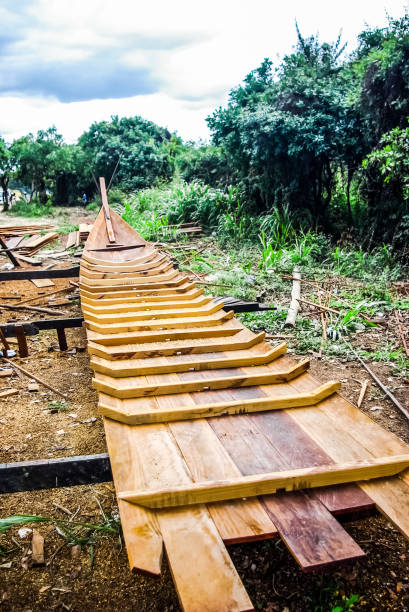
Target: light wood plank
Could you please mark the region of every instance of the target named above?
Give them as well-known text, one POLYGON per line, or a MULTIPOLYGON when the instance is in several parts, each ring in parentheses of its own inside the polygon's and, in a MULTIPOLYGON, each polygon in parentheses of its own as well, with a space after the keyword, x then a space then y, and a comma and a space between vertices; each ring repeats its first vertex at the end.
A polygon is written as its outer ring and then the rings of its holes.
POLYGON ((293 394, 276 399, 268 397, 238 401, 222 402, 211 404, 196 405, 192 407, 180 406, 169 409, 153 409, 146 404, 145 398, 142 404, 136 399, 123 400, 104 394, 100 394, 98 407, 100 414, 130 425, 137 425, 149 423, 160 423, 201 418, 207 418, 226 415, 239 414, 299 407, 313 405, 324 399, 339 389, 341 383, 333 382, 319 386, 314 392, 299 394, 293 394))
POLYGON ((297 364, 290 368, 276 373, 258 374, 247 374, 235 376, 227 376, 205 380, 184 382, 179 381, 145 385, 141 384, 139 379, 131 377, 123 379, 113 378, 96 373, 93 381, 93 385, 97 390, 121 399, 130 398, 194 392, 240 387, 245 387, 269 384, 281 383, 288 381, 306 371, 309 366, 309 359, 297 364))
POLYGON ((91 357, 91 367, 96 371, 115 377, 123 377, 153 374, 182 372, 196 370, 203 370, 256 365, 269 363, 285 353, 286 349, 285 342, 272 349, 267 343, 262 342, 248 350, 231 351, 227 353, 208 353, 198 354, 193 357, 189 356, 175 356, 171 358, 159 358, 111 361, 95 356, 91 357))

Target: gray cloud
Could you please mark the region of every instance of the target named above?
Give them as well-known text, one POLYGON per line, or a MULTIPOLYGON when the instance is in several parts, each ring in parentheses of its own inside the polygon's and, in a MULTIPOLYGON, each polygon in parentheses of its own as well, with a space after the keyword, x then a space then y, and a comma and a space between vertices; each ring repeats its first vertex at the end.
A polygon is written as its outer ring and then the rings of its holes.
MULTIPOLYGON (((86 39, 75 48, 70 44, 69 33, 62 31, 57 51, 64 49, 84 52, 84 57, 70 59, 54 60, 58 55, 50 43, 46 54, 43 46, 41 56, 36 43, 30 42, 30 35, 40 33, 43 23, 36 17, 35 0, 24 0, 20 3, 6 0, 0 8, 0 18, 6 26, 0 35, 0 95, 23 95, 49 97, 55 97, 62 102, 84 101, 94 99, 123 98, 155 93, 160 90, 162 83, 150 67, 130 65, 126 58, 132 57, 133 52, 151 54, 167 52, 197 42, 198 36, 192 33, 140 34, 115 34, 114 27, 105 44, 99 40, 95 45, 86 39)), ((47 48, 47 39, 41 43, 47 48)))
POLYGON ((34 60, 27 61, 11 69, 0 66, 0 95, 11 95, 16 94, 37 95, 46 97, 54 96, 62 102, 82 101, 99 98, 120 98, 153 93, 159 90, 160 83, 146 68, 124 66, 107 52, 96 53, 91 57, 81 61, 47 62, 38 63, 34 60))

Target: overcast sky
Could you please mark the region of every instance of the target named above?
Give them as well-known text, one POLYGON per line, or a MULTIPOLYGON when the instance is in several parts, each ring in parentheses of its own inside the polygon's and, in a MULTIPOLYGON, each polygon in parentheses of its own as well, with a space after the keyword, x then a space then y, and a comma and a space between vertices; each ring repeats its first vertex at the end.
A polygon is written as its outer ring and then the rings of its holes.
POLYGON ((341 29, 349 52, 355 47, 357 35, 367 24, 372 27, 386 25, 385 11, 395 17, 403 16, 408 0, 344 0, 340 2, 325 0, 71 0, 0 0, 0 134, 8 141, 19 136, 55 125, 68 142, 73 142, 92 122, 110 118, 114 113, 123 116, 140 115, 174 131, 186 139, 209 138, 205 119, 217 106, 225 104, 230 89, 237 84, 267 56, 276 61, 291 50, 296 41, 295 18, 304 36, 319 32, 321 40, 333 41, 341 29))

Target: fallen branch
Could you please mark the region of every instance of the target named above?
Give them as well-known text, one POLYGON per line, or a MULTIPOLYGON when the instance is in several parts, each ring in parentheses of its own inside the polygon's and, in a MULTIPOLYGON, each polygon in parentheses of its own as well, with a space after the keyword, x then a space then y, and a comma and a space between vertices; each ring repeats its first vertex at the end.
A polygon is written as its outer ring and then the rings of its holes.
POLYGON ((187 263, 193 258, 195 257, 206 249, 207 248, 206 246, 196 250, 196 252, 192 254, 180 263, 179 265, 183 265, 187 263))
POLYGON ((24 369, 24 368, 8 359, 3 357, 2 359, 13 367, 20 371, 28 377, 43 385, 45 387, 67 400, 67 395, 52 387, 35 375, 24 369))
POLYGON ((40 296, 37 296, 33 298, 19 302, 17 306, 25 305, 26 304, 31 303, 37 300, 42 300, 50 296, 67 291, 72 291, 73 289, 74 288, 69 286, 64 288, 56 290, 40 296))
POLYGON ((1 303, 0 305, 0 309, 15 310, 29 310, 46 313, 46 314, 57 315, 64 315, 67 313, 63 311, 52 310, 33 306, 19 305, 9 305, 1 303))
POLYGON ((391 392, 380 380, 377 376, 361 358, 352 346, 341 336, 342 339, 346 345, 351 351, 364 368, 370 375, 376 383, 389 398, 398 409, 409 419, 409 412, 397 399, 391 392))
POLYGON ((301 275, 298 268, 294 266, 293 275, 293 282, 290 305, 284 327, 294 327, 299 308, 300 297, 301 293, 301 275))
MULTIPOLYGON (((339 316, 343 316, 340 311, 330 307, 317 304, 308 300, 298 298, 298 301, 314 307, 322 311, 329 312, 333 313, 339 316)), ((365 321, 369 323, 377 325, 381 324, 382 325, 386 325, 386 321, 376 321, 367 317, 361 313, 357 312, 356 315, 365 321)))

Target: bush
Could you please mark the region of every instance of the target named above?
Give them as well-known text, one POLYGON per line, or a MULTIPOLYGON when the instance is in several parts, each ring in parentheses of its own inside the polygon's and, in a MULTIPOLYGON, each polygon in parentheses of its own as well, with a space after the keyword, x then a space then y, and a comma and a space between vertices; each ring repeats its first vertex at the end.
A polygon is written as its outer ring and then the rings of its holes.
POLYGON ((10 215, 13 215, 27 217, 35 217, 52 216, 55 211, 54 210, 51 202, 49 199, 45 204, 41 204, 38 198, 33 198, 30 203, 25 200, 21 199, 17 200, 9 212, 10 215))

